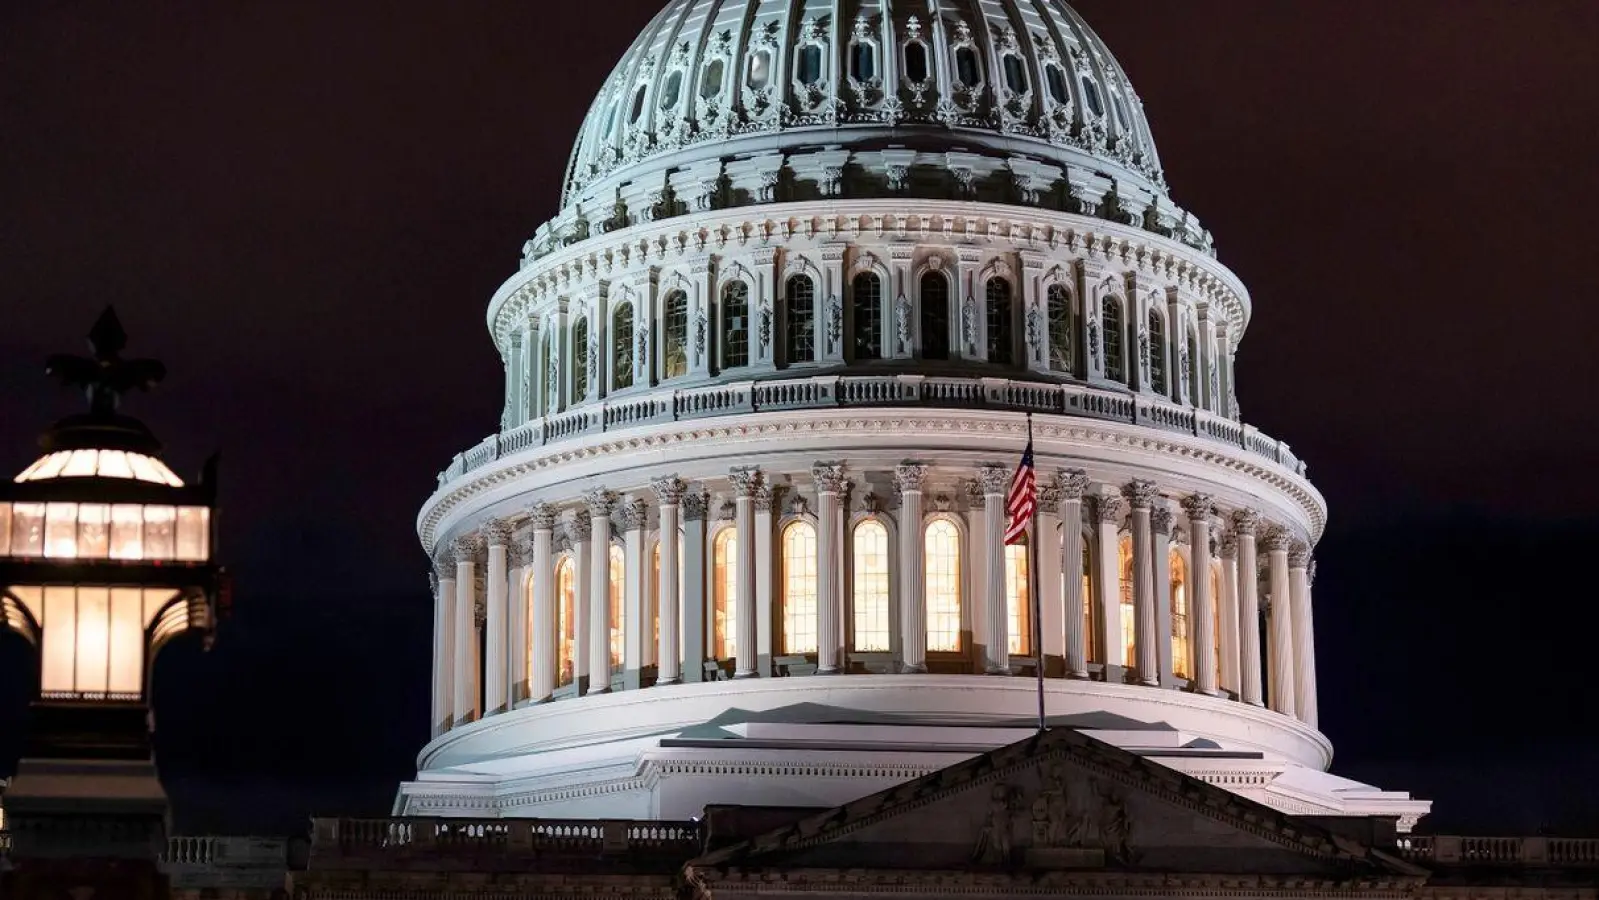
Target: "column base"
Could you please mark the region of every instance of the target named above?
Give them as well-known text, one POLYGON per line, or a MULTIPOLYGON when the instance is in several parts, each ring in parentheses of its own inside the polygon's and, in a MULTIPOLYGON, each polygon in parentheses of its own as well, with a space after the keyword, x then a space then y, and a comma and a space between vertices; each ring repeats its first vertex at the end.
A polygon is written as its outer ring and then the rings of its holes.
POLYGON ((843 670, 837 667, 832 667, 830 668, 819 668, 813 675, 836 675, 841 674, 843 670))
POLYGON ((607 694, 611 692, 609 686, 604 687, 600 687, 588 690, 583 696, 591 696, 607 694))
POLYGON ((681 683, 681 679, 677 677, 674 677, 669 679, 657 679, 652 686, 661 687, 675 685, 681 683))
POLYGON ((758 672, 752 671, 746 672, 735 672, 732 680, 741 680, 752 679, 760 677, 758 672))
POLYGON ((1068 672, 1066 677, 1070 680, 1091 680, 1091 676, 1089 672, 1085 671, 1080 672, 1068 672))
POLYGON ((924 664, 916 664, 914 665, 901 663, 900 674, 928 674, 928 667, 924 664))

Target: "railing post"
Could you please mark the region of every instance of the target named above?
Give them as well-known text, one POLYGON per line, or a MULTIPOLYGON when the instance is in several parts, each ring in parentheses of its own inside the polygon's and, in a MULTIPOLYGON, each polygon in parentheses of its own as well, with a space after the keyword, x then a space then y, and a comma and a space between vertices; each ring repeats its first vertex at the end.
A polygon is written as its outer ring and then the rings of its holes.
POLYGON ((1461 858, 1461 838, 1456 836, 1435 836, 1433 846, 1433 861, 1440 863, 1458 863, 1461 858))

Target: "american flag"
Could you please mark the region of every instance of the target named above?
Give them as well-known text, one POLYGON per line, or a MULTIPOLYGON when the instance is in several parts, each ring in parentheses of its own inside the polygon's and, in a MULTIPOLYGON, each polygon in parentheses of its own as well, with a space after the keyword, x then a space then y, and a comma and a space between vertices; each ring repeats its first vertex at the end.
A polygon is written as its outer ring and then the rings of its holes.
POLYGON ((1030 438, 1013 479, 1006 501, 1008 522, 1004 538, 1005 545, 1019 543, 1031 523, 1036 506, 1037 496, 1032 439, 1030 438))

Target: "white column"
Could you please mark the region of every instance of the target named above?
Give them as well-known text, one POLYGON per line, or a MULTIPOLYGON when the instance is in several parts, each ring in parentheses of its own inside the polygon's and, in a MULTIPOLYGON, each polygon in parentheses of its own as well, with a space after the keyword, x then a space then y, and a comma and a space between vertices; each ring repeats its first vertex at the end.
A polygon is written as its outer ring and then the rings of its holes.
POLYGON ((1155 628, 1160 684, 1165 687, 1175 687, 1173 607, 1170 546, 1175 514, 1165 500, 1157 500, 1151 510, 1153 580, 1155 599, 1156 624, 1155 628))
POLYGON ((507 679, 507 708, 515 708, 529 697, 529 609, 531 597, 528 587, 532 553, 530 543, 513 539, 509 551, 508 572, 507 679))
POLYGON ((1216 601, 1220 604, 1220 659, 1221 667, 1220 686, 1223 691, 1241 698, 1240 633, 1240 620, 1237 572, 1238 538, 1230 529, 1223 532, 1219 548, 1221 571, 1219 580, 1220 594, 1216 601))
POLYGON ((1098 620, 1100 628, 1097 640, 1105 669, 1105 681, 1121 684, 1125 679, 1126 659, 1122 624, 1120 556, 1119 552, 1120 528, 1125 512, 1125 502, 1119 495, 1101 494, 1095 498, 1096 542, 1094 584, 1099 613, 1098 620))
POLYGON ((1270 670, 1268 689, 1270 708, 1284 715, 1295 716, 1295 669, 1293 649, 1293 632, 1288 555, 1291 537, 1285 528, 1278 526, 1271 528, 1262 538, 1268 555, 1270 595, 1268 614, 1268 659, 1270 670))
POLYGON ((529 699, 537 704, 549 700, 554 690, 555 668, 555 626, 553 548, 553 532, 556 515, 555 508, 547 504, 538 504, 530 511, 533 531, 531 570, 532 594, 530 621, 523 638, 528 642, 529 667, 529 699))
POLYGON ((431 728, 435 738, 449 729, 452 720, 453 640, 454 619, 453 612, 456 591, 453 551, 447 549, 441 556, 431 577, 435 592, 433 687, 431 728))
POLYGON ((589 577, 590 623, 590 680, 587 694, 600 694, 610 692, 612 665, 610 626, 612 620, 610 575, 611 515, 619 499, 617 494, 602 488, 589 491, 585 498, 590 518, 591 535, 589 577))
POLYGON ((1209 495, 1197 494, 1185 499, 1183 506, 1188 518, 1190 539, 1190 594, 1192 600, 1194 663, 1195 673, 1194 684, 1197 691, 1210 695, 1218 695, 1216 643, 1217 639, 1215 599, 1211 595, 1211 561, 1210 532, 1214 501, 1209 495))
POLYGON ((1004 534, 1006 524, 1005 499, 1012 473, 1004 466, 990 465, 980 468, 978 482, 983 497, 984 521, 982 541, 986 572, 987 649, 985 667, 988 674, 1009 674, 1010 668, 1008 649, 1009 626, 1007 597, 1004 534))
POLYGON ((1055 671, 1050 660, 1058 660, 1064 667, 1065 651, 1065 631, 1063 593, 1063 549, 1061 513, 1063 491, 1056 483, 1038 486, 1036 532, 1032 539, 1040 542, 1034 558, 1038 567, 1037 576, 1032 578, 1030 588, 1035 586, 1039 593, 1038 609, 1040 620, 1038 629, 1047 675, 1055 671))
POLYGON ((923 532, 923 489, 927 475, 926 466, 907 462, 896 467, 895 476, 901 499, 899 530, 901 657, 901 671, 907 673, 926 673, 925 539, 923 532))
POLYGON ((1295 708, 1300 719, 1313 727, 1317 727, 1318 707, 1316 695, 1309 581, 1310 549, 1304 542, 1295 541, 1289 552, 1289 590, 1292 626, 1292 652, 1295 665, 1295 708))
POLYGON ((761 482, 760 469, 751 467, 734 469, 730 473, 730 480, 735 496, 736 562, 735 573, 736 647, 735 678, 757 677, 756 663, 758 652, 756 644, 754 507, 754 495, 761 482))
POLYGON ((763 677, 772 677, 773 638, 774 590, 779 569, 774 556, 774 526, 773 513, 774 491, 771 485, 763 479, 754 493, 754 606, 756 611, 755 646, 756 672, 763 677))
POLYGON ((684 494, 681 508, 684 521, 682 599, 682 676, 689 683, 704 681, 704 663, 709 655, 707 643, 707 629, 710 612, 710 597, 708 591, 708 577, 709 555, 707 525, 710 497, 701 487, 684 494))
POLYGON ((590 646, 590 630, 594 625, 591 606, 592 524, 585 510, 580 510, 573 519, 567 520, 567 534, 572 553, 574 598, 573 609, 573 689, 581 692, 584 678, 592 674, 590 646))
POLYGON ((1258 587, 1258 566, 1256 548, 1256 536, 1261 520, 1259 513, 1252 510, 1241 510, 1234 513, 1234 524, 1238 545, 1236 582, 1238 594, 1241 678, 1241 700, 1256 706, 1263 706, 1262 672, 1258 587))
POLYGON ((650 575, 649 554, 644 533, 648 518, 648 503, 636 497, 630 497, 620 506, 620 522, 624 536, 624 688, 630 690, 638 689, 642 684, 641 675, 648 649, 653 641, 653 619, 648 615, 647 584, 650 575))
POLYGON ((481 548, 481 539, 475 534, 458 539, 456 545, 456 603, 454 611, 454 659, 452 719, 456 725, 466 724, 475 718, 478 700, 476 596, 475 592, 476 570, 476 556, 481 548))
POLYGON ((486 633, 484 660, 484 709, 489 716, 509 709, 507 702, 509 679, 507 662, 509 645, 508 572, 508 546, 510 539, 510 529, 505 522, 497 520, 486 524, 482 530, 487 543, 487 568, 485 589, 486 617, 485 621, 486 633))
POLYGON ((1088 678, 1087 658, 1086 605, 1089 599, 1084 597, 1082 572, 1083 544, 1082 500, 1089 483, 1086 473, 1081 470, 1067 470, 1060 473, 1057 484, 1061 492, 1060 512, 1062 544, 1064 653, 1066 677, 1081 679, 1088 678))
POLYGON ((841 496, 846 488, 845 468, 842 464, 818 462, 814 465, 812 471, 817 493, 818 574, 817 597, 818 674, 836 674, 840 668, 841 600, 837 575, 842 566, 839 538, 842 520, 841 496))
POLYGON ((1132 507, 1132 525, 1134 576, 1136 669, 1140 683, 1151 686, 1160 685, 1159 653, 1153 551, 1153 536, 1150 518, 1152 505, 1157 496, 1158 489, 1154 483, 1140 480, 1129 483, 1122 491, 1132 507))
POLYGON ((660 619, 657 685, 669 685, 679 682, 682 651, 679 645, 680 616, 679 575, 679 532, 678 521, 681 503, 687 487, 683 480, 674 476, 657 479, 651 484, 659 503, 659 534, 660 562, 657 592, 660 619))

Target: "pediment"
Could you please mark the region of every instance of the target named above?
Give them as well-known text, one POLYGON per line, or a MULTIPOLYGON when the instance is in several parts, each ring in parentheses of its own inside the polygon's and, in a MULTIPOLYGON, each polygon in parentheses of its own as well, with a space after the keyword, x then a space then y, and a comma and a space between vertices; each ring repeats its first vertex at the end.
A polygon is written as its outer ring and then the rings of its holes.
POLYGON ((991 870, 998 872, 1114 871, 1284 876, 1339 880, 1424 874, 1396 857, 1240 797, 1072 730, 1056 730, 975 758, 697 860, 696 867, 840 869, 991 870))

